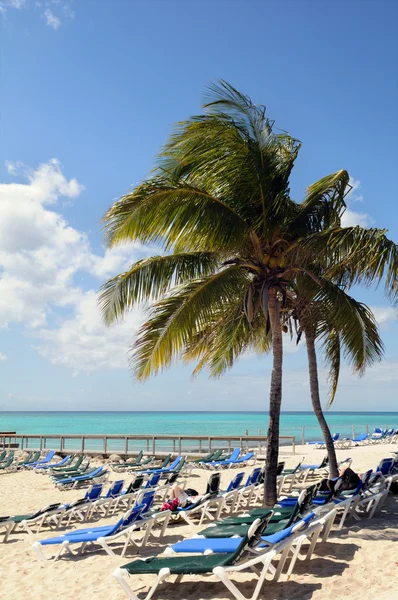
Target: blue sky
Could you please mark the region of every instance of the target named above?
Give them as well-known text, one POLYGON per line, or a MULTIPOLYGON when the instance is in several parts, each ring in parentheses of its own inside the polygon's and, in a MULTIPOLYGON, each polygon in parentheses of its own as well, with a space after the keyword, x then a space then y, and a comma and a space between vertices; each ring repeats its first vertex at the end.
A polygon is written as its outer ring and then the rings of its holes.
MULTIPOLYGON (((127 368, 127 349, 144 315, 138 308, 120 325, 108 331, 102 324, 96 306, 96 291, 104 280, 153 250, 137 246, 111 251, 104 249, 99 220, 111 202, 148 174, 157 152, 177 121, 199 112, 205 86, 218 78, 226 79, 258 103, 266 104, 269 117, 304 143, 292 179, 292 196, 299 200, 308 184, 343 167, 350 172, 354 186, 345 222, 389 228, 389 236, 398 242, 398 146, 398 4, 393 0, 283 1, 263 0, 101 0, 76 2, 64 0, 0 0, 1 42, 0 147, 0 410, 66 409, 97 410, 239 409, 266 410, 271 360, 266 357, 246 357, 223 379, 210 382, 205 375, 192 382, 189 368, 178 365, 145 385, 134 383, 127 368)), ((378 291, 356 290, 356 297, 375 308, 387 350, 384 362, 373 367, 361 381, 344 368, 334 410, 395 410, 397 405, 398 364, 397 317, 378 291)), ((310 410, 305 347, 297 349, 286 339, 283 409, 310 410)), ((327 388, 322 370, 322 394, 326 400, 327 388)))

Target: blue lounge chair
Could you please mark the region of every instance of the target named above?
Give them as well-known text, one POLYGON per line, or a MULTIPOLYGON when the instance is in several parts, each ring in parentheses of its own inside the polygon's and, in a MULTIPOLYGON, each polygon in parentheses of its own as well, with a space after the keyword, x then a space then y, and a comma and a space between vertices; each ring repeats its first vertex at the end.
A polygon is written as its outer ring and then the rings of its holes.
POLYGON ((168 467, 156 469, 139 470, 137 471, 146 474, 151 474, 155 473, 164 474, 169 473, 179 467, 180 464, 183 459, 182 455, 177 457, 168 467))
POLYGON ((42 471, 56 467, 60 467, 66 464, 70 460, 71 456, 67 455, 66 457, 59 462, 55 464, 47 464, 39 463, 35 466, 33 467, 35 471, 35 472, 39 472, 39 470, 44 470, 42 471))
MULTIPOLYGON (((195 553, 199 554, 208 553, 235 552, 242 541, 242 537, 211 538, 198 537, 180 541, 169 548, 175 553, 195 553)), ((259 539, 257 548, 270 548, 292 535, 294 531, 302 530, 316 517, 315 513, 311 512, 300 520, 289 527, 269 536, 263 535, 259 539)), ((259 519, 252 523, 247 537, 251 537, 251 530, 257 528, 259 519)), ((269 521, 265 520, 265 529, 268 522, 269 521)), ((271 518, 272 514, 271 512, 267 520, 271 518)))
POLYGON ((48 538, 34 543, 32 547, 41 560, 47 560, 41 547, 51 545, 60 545, 60 548, 54 557, 54 561, 66 550, 70 551, 69 544, 80 544, 84 545, 90 543, 96 543, 99 538, 104 538, 115 534, 120 530, 129 526, 139 518, 146 507, 140 504, 135 506, 124 514, 117 522, 111 525, 81 529, 75 530, 56 537, 48 538))
MULTIPOLYGON (((321 441, 311 441, 307 442, 307 445, 314 445, 317 447, 321 448, 326 446, 326 442, 323 440, 321 441)), ((339 440, 340 436, 340 433, 334 433, 332 437, 332 440, 334 443, 339 440)))
POLYGON ((358 435, 351 439, 351 442, 355 444, 359 444, 363 443, 368 440, 369 436, 369 434, 367 433, 362 433, 358 435))
POLYGON ((74 477, 70 477, 63 479, 55 481, 54 482, 57 486, 61 486, 61 489, 66 489, 66 487, 72 485, 74 488, 78 483, 88 482, 98 478, 103 477, 108 473, 104 470, 102 466, 100 466, 90 473, 74 477))
POLYGON ((231 462, 235 462, 238 459, 241 452, 241 448, 235 448, 232 453, 229 459, 225 460, 221 460, 213 461, 206 463, 205 466, 210 466, 208 467, 216 468, 221 467, 225 465, 229 465, 231 462))
POLYGON ((31 463, 25 464, 24 466, 28 468, 34 468, 40 465, 44 465, 50 462, 53 458, 55 454, 55 451, 51 450, 47 452, 47 454, 43 460, 38 461, 31 463))
POLYGON ((380 473, 384 476, 387 476, 394 472, 395 467, 396 469, 397 461, 393 458, 384 458, 386 459, 382 459, 376 469, 376 473, 380 473))

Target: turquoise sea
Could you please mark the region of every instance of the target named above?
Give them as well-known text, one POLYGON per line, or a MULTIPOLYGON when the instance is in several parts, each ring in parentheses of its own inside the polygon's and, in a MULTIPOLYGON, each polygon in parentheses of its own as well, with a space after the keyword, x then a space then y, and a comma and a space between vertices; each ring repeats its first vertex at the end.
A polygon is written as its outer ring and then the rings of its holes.
MULTIPOLYGON (((158 434, 201 435, 244 435, 247 430, 250 435, 266 434, 269 415, 265 412, 0 412, 0 431, 15 431, 19 434, 158 434)), ((353 428, 356 434, 378 427, 398 428, 398 412, 329 412, 325 413, 332 432, 339 432, 343 436, 352 436, 353 428)), ((295 435, 297 443, 301 441, 304 427, 305 441, 321 439, 321 433, 314 414, 310 412, 283 412, 281 416, 281 435, 295 435)))

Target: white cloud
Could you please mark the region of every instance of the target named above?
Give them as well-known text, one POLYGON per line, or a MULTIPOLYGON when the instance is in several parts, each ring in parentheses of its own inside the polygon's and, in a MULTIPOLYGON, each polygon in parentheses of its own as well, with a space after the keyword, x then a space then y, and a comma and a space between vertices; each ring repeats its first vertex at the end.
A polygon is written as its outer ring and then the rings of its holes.
POLYGON ((343 227, 347 227, 360 226, 365 228, 372 226, 372 220, 367 213, 363 212, 359 212, 355 211, 350 208, 350 203, 363 202, 364 198, 358 191, 361 187, 361 182, 353 177, 350 178, 349 182, 352 188, 346 199, 348 206, 342 217, 341 223, 343 227))
POLYGON ((3 361, 7 360, 7 356, 4 353, 0 352, 0 362, 3 361))
POLYGON ((80 296, 76 304, 73 318, 63 321, 58 328, 54 329, 47 328, 39 330, 36 335, 41 341, 37 348, 40 354, 48 358, 51 363, 71 367, 75 373, 84 372, 91 372, 98 369, 109 368, 114 369, 127 367, 127 351, 133 340, 133 337, 144 317, 141 310, 135 310, 126 316, 124 321, 109 329, 103 323, 97 304, 97 294, 91 290, 80 296))
POLYGON ((350 192, 347 196, 347 199, 354 202, 362 202, 364 199, 362 195, 363 194, 358 193, 358 191, 361 187, 361 182, 353 177, 350 177, 349 182, 349 183, 351 187, 352 188, 350 192))
POLYGON ((75 19, 75 13, 72 8, 73 0, 0 0, 0 12, 5 13, 7 9, 14 9, 21 10, 33 6, 34 9, 38 10, 42 10, 41 15, 46 21, 46 25, 54 29, 55 31, 58 30, 62 23, 64 18, 69 19, 75 19))
POLYGON ((146 249, 137 244, 114 249, 106 249, 103 255, 94 253, 85 234, 70 226, 56 208, 60 198, 76 198, 84 188, 75 178, 67 179, 63 173, 59 162, 55 158, 33 170, 20 165, 7 165, 11 174, 22 173, 28 183, 0 184, 0 327, 6 327, 14 323, 22 323, 38 341, 38 350, 54 363, 67 365, 76 370, 92 371, 107 365, 112 368, 126 366, 125 354, 131 342, 133 333, 143 313, 137 311, 133 312, 125 322, 109 330, 102 324, 96 304, 96 291, 83 289, 76 282, 76 276, 84 277, 88 275, 97 278, 99 286, 107 278, 126 268, 130 264, 147 253, 146 249))
POLYGON ((384 329, 388 329, 393 322, 398 320, 398 310, 391 307, 370 307, 380 327, 384 329))
POLYGON ((59 28, 61 24, 61 20, 56 16, 53 13, 50 9, 46 9, 43 13, 43 15, 46 20, 46 24, 55 30, 59 28))
POLYGON ((341 221, 343 227, 352 227, 358 225, 362 227, 370 227, 371 223, 371 219, 367 213, 360 213, 347 208, 342 217, 341 221))

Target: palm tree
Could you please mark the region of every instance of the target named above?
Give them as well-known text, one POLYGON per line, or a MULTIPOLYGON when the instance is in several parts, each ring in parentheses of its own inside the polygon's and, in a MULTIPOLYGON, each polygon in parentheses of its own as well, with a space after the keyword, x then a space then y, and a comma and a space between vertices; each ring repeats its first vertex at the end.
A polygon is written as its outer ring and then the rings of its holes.
MULTIPOLYGON (((224 364, 230 365, 249 346, 266 349, 271 331, 273 362, 271 380, 265 486, 265 504, 272 507, 276 501, 276 473, 278 458, 280 409, 282 397, 282 361, 283 357, 281 313, 287 305, 288 292, 294 293, 297 275, 310 287, 316 282, 322 294, 320 280, 311 270, 325 230, 329 233, 327 256, 329 271, 333 270, 333 260, 343 263, 349 255, 356 257, 358 236, 368 235, 367 248, 369 253, 392 246, 383 233, 376 241, 360 228, 340 229, 339 216, 345 207, 344 199, 349 179, 347 171, 341 170, 311 185, 303 202, 299 204, 290 199, 289 177, 301 144, 286 133, 276 134, 262 106, 255 107, 250 100, 226 83, 210 88, 212 99, 206 106, 207 112, 179 124, 160 155, 159 164, 152 176, 114 204, 104 217, 106 231, 110 245, 134 241, 161 244, 167 254, 140 261, 104 285, 100 302, 106 322, 112 324, 137 302, 154 301, 151 316, 143 326, 133 349, 132 359, 136 378, 143 380, 169 365, 173 359, 182 356, 187 360, 196 356, 206 363, 206 339, 210 341, 214 331, 220 330, 226 351, 215 352, 210 362, 211 374, 221 372, 224 364)), ((388 269, 388 282, 396 284, 397 277, 390 272, 398 263, 396 253, 383 253, 378 263, 378 275, 388 269)), ((370 265, 362 257, 358 262, 363 271, 351 267, 349 280, 353 282, 365 276, 370 282, 374 265, 370 265)))
POLYGON ((322 287, 325 292, 322 299, 314 300, 315 289, 309 293, 308 284, 303 286, 297 277, 296 284, 296 295, 292 308, 284 318, 285 326, 293 338, 293 328, 295 329, 298 343, 304 333, 308 359, 311 402, 326 444, 331 477, 338 477, 338 467, 335 449, 329 427, 324 416, 320 399, 317 359, 315 344, 317 338, 322 343, 325 360, 329 367, 330 393, 328 407, 332 404, 336 394, 341 362, 341 355, 343 350, 346 359, 351 363, 355 372, 363 374, 366 368, 382 357, 383 346, 372 311, 365 305, 356 301, 338 286, 332 285, 326 280, 322 281, 322 287))

